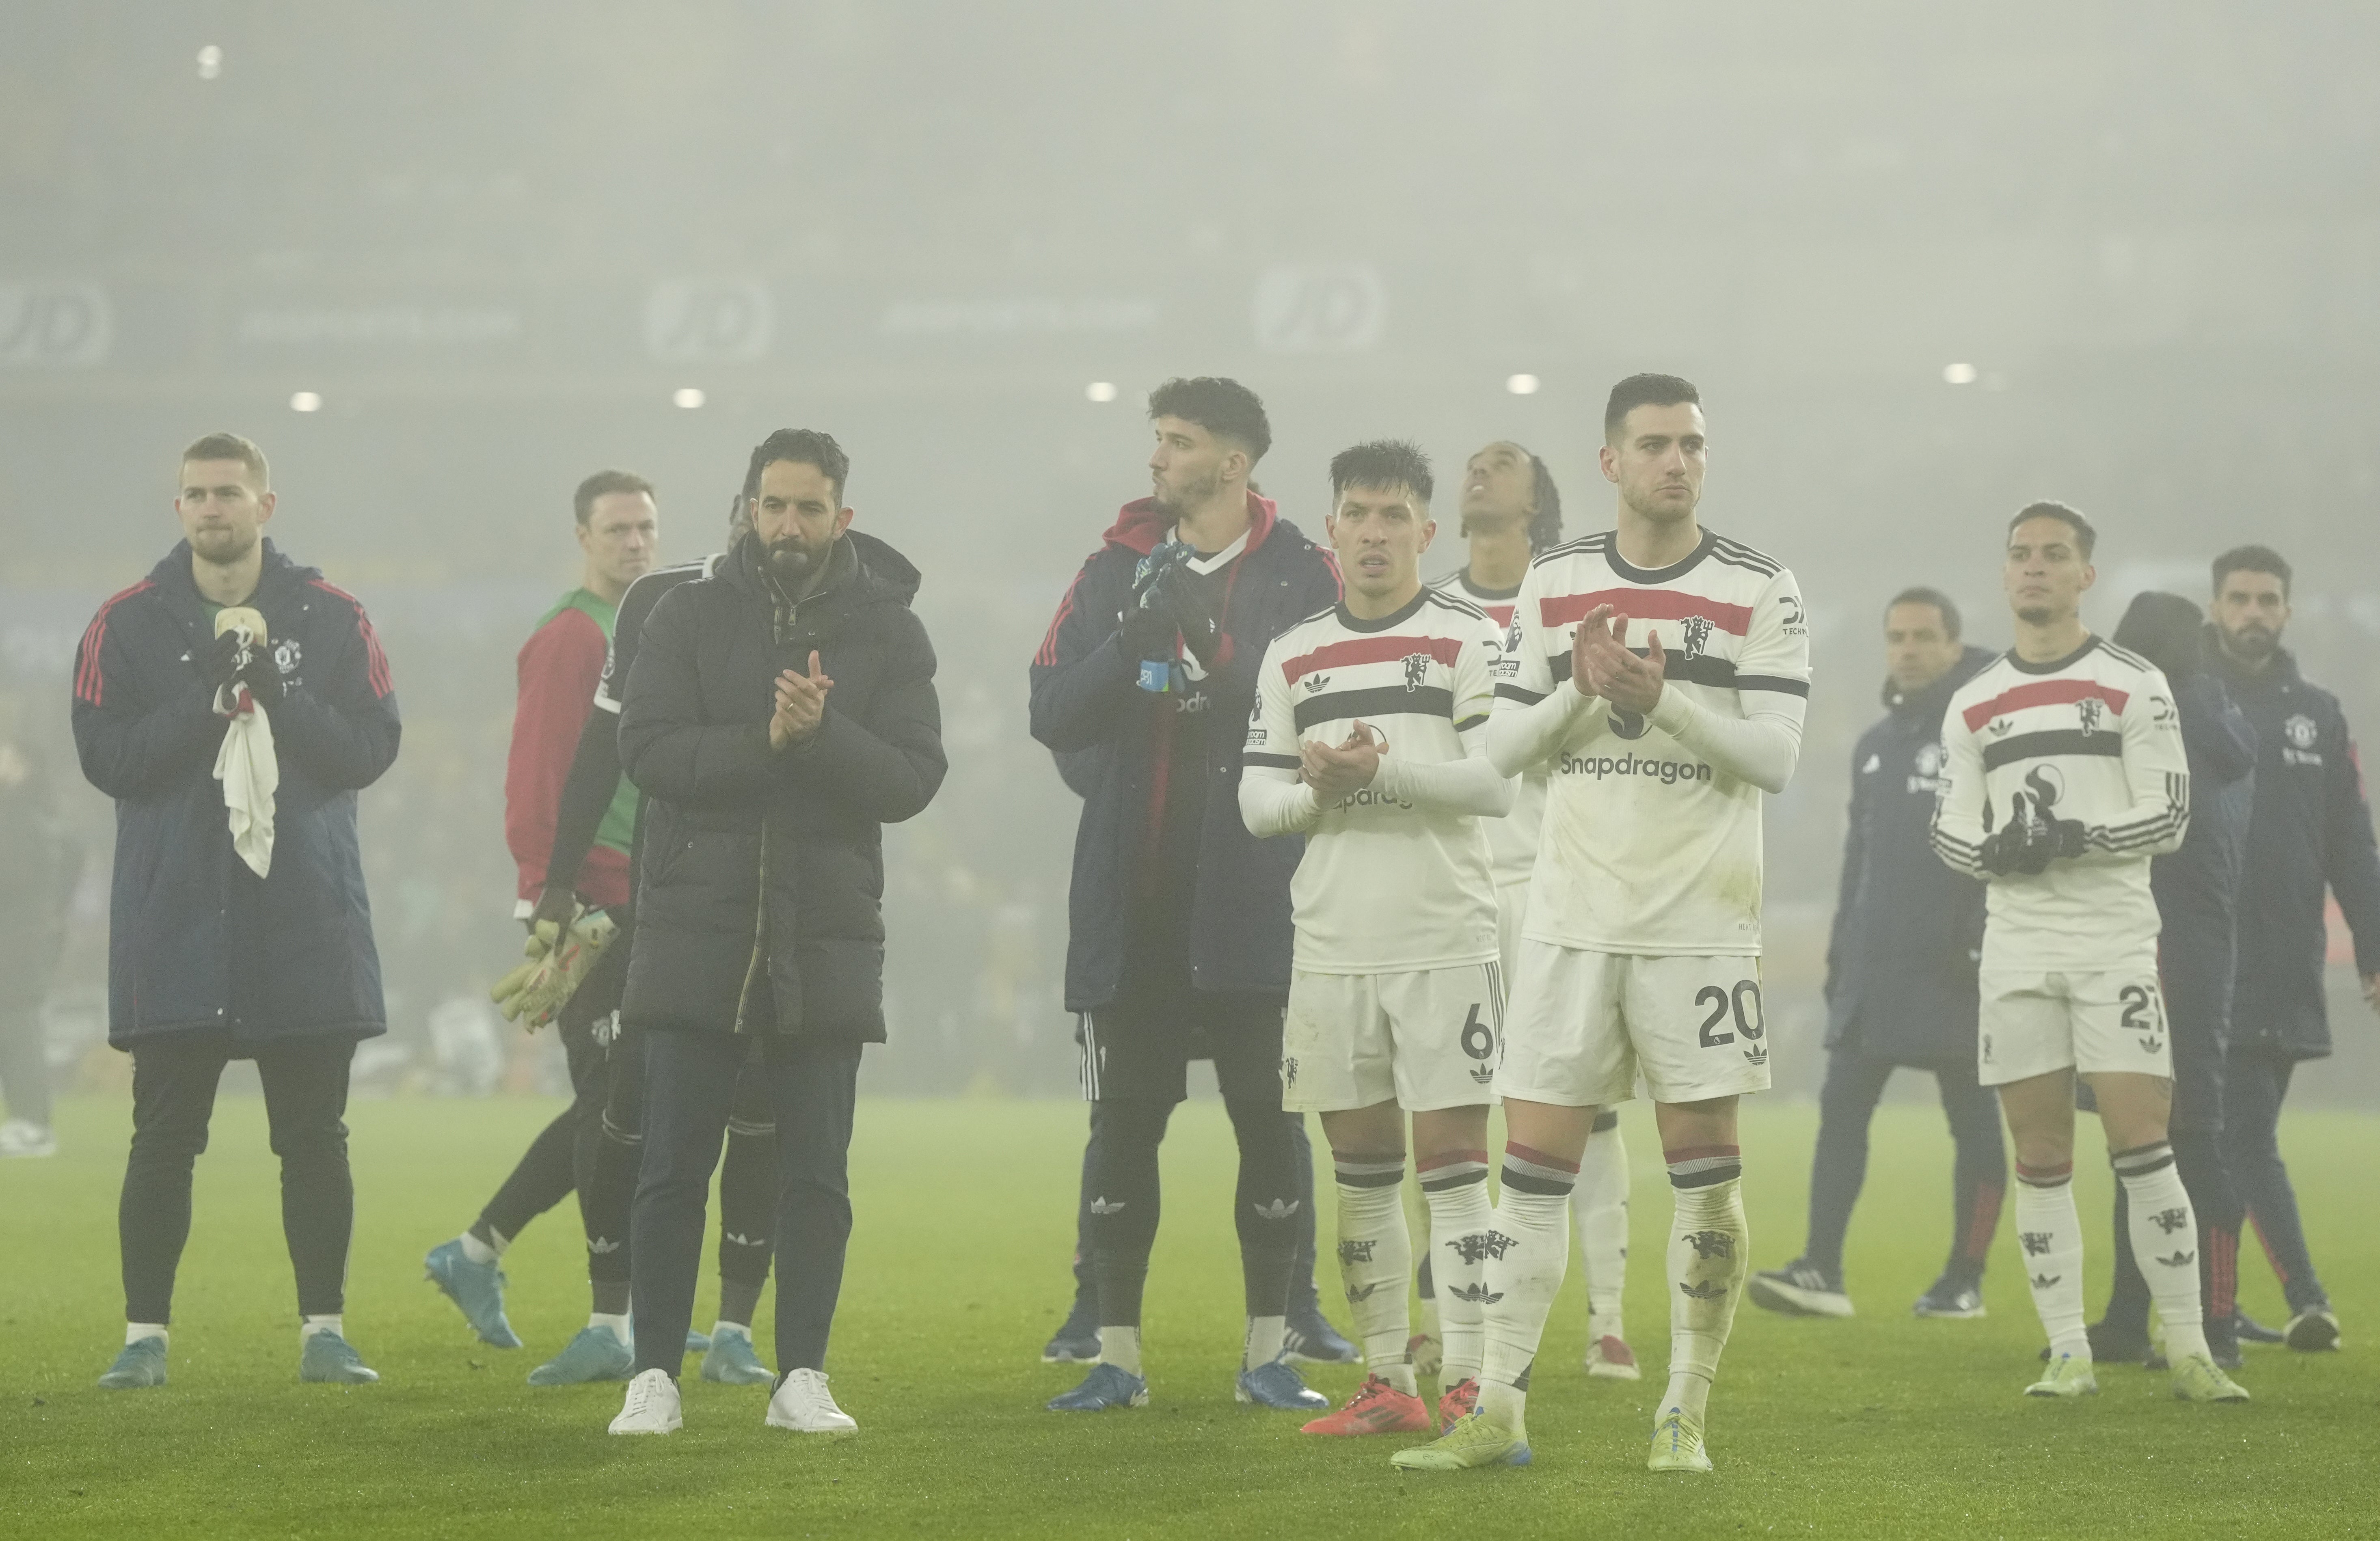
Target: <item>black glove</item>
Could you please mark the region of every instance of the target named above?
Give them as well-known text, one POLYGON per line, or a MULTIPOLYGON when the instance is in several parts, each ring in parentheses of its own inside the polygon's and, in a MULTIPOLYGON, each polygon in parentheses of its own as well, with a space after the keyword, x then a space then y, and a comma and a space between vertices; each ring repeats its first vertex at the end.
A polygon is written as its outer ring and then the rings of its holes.
POLYGON ((1170 660, 1174 656, 1177 627, 1170 613, 1161 606, 1144 606, 1135 603, 1124 610, 1120 629, 1123 648, 1128 658, 1135 661, 1170 660))
POLYGON ((528 923, 533 932, 539 922, 552 922, 557 931, 567 928, 578 911, 575 896, 568 885, 548 885, 541 892, 528 923))
POLYGON ((1220 654, 1221 637, 1216 617, 1208 606, 1204 589, 1185 565, 1176 564, 1155 591, 1158 601, 1171 614, 1186 648, 1196 659, 1202 669, 1212 670, 1220 654))
POLYGON ((203 681, 212 693, 237 680, 241 649, 239 637, 233 632, 226 632, 213 638, 212 649, 196 657, 203 681))
POLYGON ((1169 540, 1157 545, 1136 565, 1134 579, 1126 605, 1127 610, 1142 607, 1151 593, 1176 567, 1188 561, 1194 553, 1187 542, 1175 540, 1169 540))
POLYGON ((2039 827, 2031 813, 2024 793, 2013 794, 2007 819, 1983 841, 1979 860, 1986 872, 2000 877, 2014 872, 2035 875, 2046 868, 2048 855, 2043 852, 2035 861, 2036 831, 2039 827))
POLYGON ((1139 562, 1119 623, 1126 655, 1136 661, 1172 660, 1178 626, 1160 592, 1168 577, 1187 556, 1190 549, 1185 543, 1169 540, 1160 544, 1139 562))
POLYGON ((249 649, 237 676, 260 709, 270 710, 280 706, 285 698, 285 687, 271 649, 266 647, 256 647, 249 649))
POLYGON ((2029 807, 2024 794, 2013 794, 2008 820, 1984 841, 1980 859, 1986 871, 1998 876, 2012 872, 2028 876, 2040 875, 2053 860, 2076 858, 2083 854, 2087 843, 2087 828, 2079 820, 2044 819, 2036 807, 2029 807))

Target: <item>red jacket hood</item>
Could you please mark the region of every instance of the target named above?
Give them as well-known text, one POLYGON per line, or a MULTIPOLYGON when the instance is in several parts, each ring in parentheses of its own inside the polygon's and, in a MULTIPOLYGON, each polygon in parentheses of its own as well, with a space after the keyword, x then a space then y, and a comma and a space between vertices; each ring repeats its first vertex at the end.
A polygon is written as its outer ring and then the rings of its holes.
MULTIPOLYGON (((1104 538, 1106 544, 1122 546, 1146 557, 1173 527, 1174 519, 1151 498, 1143 498, 1124 504, 1104 538)), ((1252 491, 1247 495, 1251 518, 1244 554, 1252 554, 1269 536, 1277 522, 1276 504, 1252 491)))

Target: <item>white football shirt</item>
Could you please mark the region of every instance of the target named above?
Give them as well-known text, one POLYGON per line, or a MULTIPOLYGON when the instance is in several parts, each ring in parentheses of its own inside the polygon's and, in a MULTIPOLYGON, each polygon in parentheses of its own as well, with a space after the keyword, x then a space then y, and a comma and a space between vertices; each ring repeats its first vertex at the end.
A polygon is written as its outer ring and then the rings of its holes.
MULTIPOLYGON (((1297 771, 1301 740, 1342 744, 1360 719, 1387 739, 1387 754, 1419 766, 1485 758, 1484 733, 1492 706, 1498 642, 1493 624, 1476 606, 1427 587, 1394 615, 1359 621, 1340 605, 1296 624, 1274 637, 1264 660, 1243 760, 1248 770, 1297 771)), ((1310 973, 1382 974, 1491 962, 1499 956, 1496 898, 1481 818, 1421 809, 1368 787, 1326 805, 1310 834, 1292 883, 1295 968, 1310 973)))
MULTIPOLYGON (((1714 765, 1648 719, 1591 700, 1557 747, 1524 936, 1575 949, 1643 955, 1756 955, 1760 948, 1763 867, 1761 788, 1714 765)), ((1809 688, 1808 628, 1793 575, 1760 552, 1706 531, 1693 553, 1664 569, 1638 569, 1619 555, 1610 531, 1553 548, 1534 561, 1515 605, 1519 645, 1497 687, 1500 710, 1531 707, 1557 690, 1571 690, 1571 648, 1579 623, 1596 607, 1609 603, 1631 620, 1627 643, 1642 655, 1648 630, 1658 635, 1666 656, 1665 690, 1721 719, 1784 716, 1797 735, 1809 688)))
POLYGON ((2034 665, 2006 653, 1953 694, 1944 718, 1944 770, 1933 827, 1935 849, 1954 868, 1988 880, 1984 966, 2014 969, 2114 969, 2155 952, 2160 932, 2149 858, 2179 848, 2187 831, 2190 801, 2187 758, 2171 690, 2160 671, 2139 655, 2094 636, 2068 658, 2034 665), (2080 858, 2055 860, 2039 875, 1984 873, 1980 861, 1983 839, 2008 820, 2021 797, 2027 817, 2082 822, 2086 850, 2080 858))

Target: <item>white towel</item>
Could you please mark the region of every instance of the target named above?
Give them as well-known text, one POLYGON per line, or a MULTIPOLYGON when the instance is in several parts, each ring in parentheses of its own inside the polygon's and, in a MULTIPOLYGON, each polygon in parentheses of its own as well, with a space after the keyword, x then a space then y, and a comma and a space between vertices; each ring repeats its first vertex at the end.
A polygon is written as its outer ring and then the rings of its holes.
POLYGON ((274 798, 278 783, 277 758, 269 716, 256 706, 245 688, 233 684, 219 690, 216 709, 230 718, 212 772, 221 783, 236 852, 259 877, 268 877, 274 838, 274 798))

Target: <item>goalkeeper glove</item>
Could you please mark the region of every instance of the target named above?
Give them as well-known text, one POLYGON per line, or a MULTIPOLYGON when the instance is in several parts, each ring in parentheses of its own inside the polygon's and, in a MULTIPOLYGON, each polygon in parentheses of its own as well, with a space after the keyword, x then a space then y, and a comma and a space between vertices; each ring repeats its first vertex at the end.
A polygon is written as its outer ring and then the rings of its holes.
POLYGON ((599 910, 583 913, 565 929, 549 920, 537 922, 523 950, 528 961, 502 978, 490 992, 505 1019, 521 1021, 531 1032, 553 1020, 617 936, 617 927, 608 914, 599 910))

